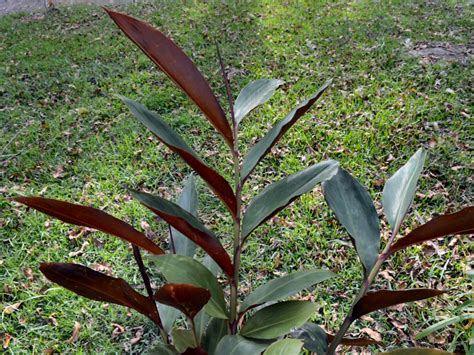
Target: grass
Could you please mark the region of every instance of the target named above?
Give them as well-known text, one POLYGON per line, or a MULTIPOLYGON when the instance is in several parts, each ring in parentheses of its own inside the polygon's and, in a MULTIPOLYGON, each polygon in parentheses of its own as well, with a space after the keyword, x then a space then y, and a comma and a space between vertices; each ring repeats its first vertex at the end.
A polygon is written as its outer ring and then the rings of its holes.
MULTIPOLYGON (((124 186, 149 189, 169 198, 176 195, 190 170, 138 124, 113 94, 128 95, 160 113, 214 167, 230 177, 230 164, 220 155, 225 146, 189 101, 125 38, 99 8, 74 7, 47 16, 13 15, 0 18, 0 117, 1 123, 0 272, 2 315, 1 333, 12 336, 7 353, 39 353, 49 350, 81 353, 140 352, 156 340, 157 332, 146 318, 118 306, 107 306, 78 297, 46 281, 37 269, 41 261, 65 261, 101 265, 139 288, 141 281, 128 245, 100 233, 81 230, 17 206, 5 198, 15 195, 40 195, 96 206, 143 229, 149 224, 149 235, 166 245, 166 228, 127 194, 124 186), (78 341, 69 342, 75 321, 82 325, 78 341), (143 330, 140 342, 131 346, 131 340, 143 330), (20 304, 15 312, 8 311, 11 304, 20 304)), ((287 84, 267 105, 245 120, 241 145, 244 151, 300 100, 311 94, 329 77, 335 83, 313 111, 299 122, 256 170, 244 195, 247 201, 265 184, 327 158, 336 159, 364 184, 376 200, 379 211, 382 185, 421 145, 429 148, 429 157, 410 216, 402 228, 406 231, 435 214, 459 209, 472 201, 472 65, 444 62, 424 64, 407 53, 406 40, 469 44, 473 26, 473 5, 469 2, 361 2, 303 1, 299 2, 247 1, 232 5, 211 1, 206 4, 165 2, 126 7, 126 11, 150 22, 170 34, 193 59, 211 83, 223 103, 226 98, 212 41, 218 40, 232 78, 234 90, 257 78, 282 78, 287 84)), ((309 294, 321 307, 314 321, 331 330, 337 329, 361 280, 361 268, 348 239, 316 189, 256 231, 245 250, 242 287, 250 287, 249 280, 265 281, 280 273, 302 268, 327 267, 340 275, 309 294)), ((470 334, 460 326, 414 343, 414 335, 461 303, 455 295, 471 288, 464 277, 474 250, 467 239, 445 239, 426 247, 414 247, 390 260, 385 269, 389 271, 377 279, 377 287, 444 287, 456 290, 448 296, 374 314, 350 328, 354 336, 368 326, 383 334, 384 343, 371 351, 415 344, 461 351, 470 334)), ((225 210, 200 182, 200 216, 228 243, 229 223, 225 210)))

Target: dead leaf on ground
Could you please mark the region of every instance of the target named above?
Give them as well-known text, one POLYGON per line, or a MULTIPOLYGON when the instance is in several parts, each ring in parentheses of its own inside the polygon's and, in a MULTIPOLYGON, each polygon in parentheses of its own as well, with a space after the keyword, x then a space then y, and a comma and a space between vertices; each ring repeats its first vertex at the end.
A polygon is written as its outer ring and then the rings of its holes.
POLYGON ((68 343, 72 343, 76 342, 79 338, 81 329, 81 325, 79 322, 75 321, 75 323, 73 329, 72 335, 68 341, 67 341, 68 343))
POLYGON ((24 275, 29 279, 27 280, 33 281, 34 279, 33 270, 30 268, 25 268, 23 271, 24 275))
POLYGON ((68 257, 75 257, 81 255, 85 252, 85 248, 90 244, 88 243, 90 242, 86 241, 81 245, 80 249, 74 252, 70 252, 68 255, 70 256, 68 257))
POLYGON ((94 270, 103 273, 109 276, 112 276, 112 270, 109 264, 105 263, 94 263, 89 266, 94 270))
POLYGON ((12 336, 11 335, 7 333, 4 333, 0 336, 2 336, 3 349, 7 349, 9 346, 10 342, 12 338, 12 336))
POLYGON ((139 327, 136 332, 133 338, 130 340, 130 344, 133 345, 134 345, 141 341, 142 338, 144 333, 144 329, 143 327, 139 327))
POLYGON ((125 328, 119 324, 115 323, 112 323, 112 325, 114 328, 112 332, 112 339, 114 339, 118 337, 125 332, 125 328))
POLYGON ((382 341, 382 337, 380 333, 372 329, 368 328, 365 328, 361 329, 361 332, 366 334, 372 339, 378 342, 380 342, 382 341))
POLYGON ((9 305, 5 307, 3 313, 7 314, 11 314, 19 309, 21 302, 17 302, 19 303, 16 303, 9 305))
POLYGON ((53 173, 52 176, 56 179, 63 177, 64 169, 64 167, 60 165, 60 166, 57 167, 53 173))

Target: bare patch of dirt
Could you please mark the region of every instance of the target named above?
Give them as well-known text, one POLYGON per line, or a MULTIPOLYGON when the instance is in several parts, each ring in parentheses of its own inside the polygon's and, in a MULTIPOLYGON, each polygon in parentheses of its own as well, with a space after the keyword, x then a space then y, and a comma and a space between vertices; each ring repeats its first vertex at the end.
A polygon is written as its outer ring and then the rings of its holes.
POLYGON ((432 64, 442 60, 450 62, 457 62, 466 65, 471 61, 474 55, 474 46, 457 45, 448 43, 436 42, 417 42, 408 52, 415 57, 419 57, 422 63, 427 64, 432 64))

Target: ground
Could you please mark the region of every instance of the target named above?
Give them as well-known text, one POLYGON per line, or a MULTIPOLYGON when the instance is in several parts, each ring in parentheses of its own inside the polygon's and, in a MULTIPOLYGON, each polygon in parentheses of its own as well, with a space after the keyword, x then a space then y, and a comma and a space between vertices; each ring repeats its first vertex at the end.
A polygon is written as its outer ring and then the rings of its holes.
MULTIPOLYGON (((223 142, 182 93, 129 42, 100 8, 79 7, 43 15, 14 14, 0 19, 0 121, 1 227, 0 236, 1 330, 5 350, 12 353, 69 352, 140 352, 156 340, 157 332, 146 318, 120 307, 88 301, 47 282, 37 269, 41 261, 65 261, 82 263, 124 278, 140 289, 140 279, 128 245, 103 234, 67 225, 8 201, 14 195, 40 195, 98 207, 129 222, 166 247, 166 228, 128 195, 125 186, 146 189, 173 199, 190 170, 132 118, 114 94, 128 95, 160 113, 213 166, 229 178, 231 169, 223 142), (73 337, 76 322, 82 327, 73 337)), ((266 184, 323 159, 336 159, 368 188, 382 217, 380 200, 383 183, 422 145, 430 151, 410 216, 402 227, 402 234, 437 214, 460 209, 472 201, 472 55, 473 5, 470 1, 304 2, 249 1, 228 5, 217 2, 183 4, 167 2, 122 8, 166 31, 194 59, 224 103, 225 94, 216 59, 214 41, 219 41, 235 91, 256 78, 281 78, 287 84, 264 107, 245 119, 241 142, 244 152, 287 112, 330 77, 335 82, 317 106, 289 132, 255 172, 244 194, 247 201, 266 184), (460 48, 462 59, 430 55, 419 51, 428 48, 460 48)), ((321 308, 313 320, 333 332, 341 322, 361 281, 361 269, 350 242, 316 189, 256 231, 244 253, 242 278, 244 290, 250 289, 249 280, 263 281, 300 268, 329 268, 339 276, 300 296, 314 299, 321 308)), ((474 250, 468 238, 450 238, 412 248, 390 260, 377 280, 376 288, 436 287, 452 290, 447 296, 372 314, 350 328, 351 334, 384 338, 381 345, 370 347, 371 351, 414 345, 462 350, 469 333, 460 325, 416 342, 415 334, 446 315, 465 299, 457 295, 470 290, 466 275, 474 250)), ((200 181, 200 217, 228 243, 229 221, 224 209, 200 181)))

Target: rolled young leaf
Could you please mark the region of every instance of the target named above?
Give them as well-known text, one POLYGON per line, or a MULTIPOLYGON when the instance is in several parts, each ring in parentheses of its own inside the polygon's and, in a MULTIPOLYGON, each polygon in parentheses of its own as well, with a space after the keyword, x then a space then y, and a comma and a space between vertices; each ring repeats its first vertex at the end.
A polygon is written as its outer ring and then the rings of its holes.
POLYGON ((164 254, 163 250, 150 240, 142 233, 138 231, 128 224, 100 210, 90 207, 79 205, 57 200, 39 197, 17 197, 12 200, 14 200, 67 223, 91 228, 113 235, 144 249, 156 255, 164 254))
POLYGON ((282 80, 274 79, 261 79, 252 82, 245 86, 239 94, 234 104, 235 118, 239 124, 246 115, 258 106, 264 104, 275 92, 278 87, 284 83, 282 80))
POLYGON ((211 298, 204 308, 205 312, 213 317, 227 319, 228 315, 223 290, 215 276, 205 267, 202 264, 190 257, 173 254, 169 254, 158 257, 152 257, 152 261, 156 264, 159 270, 167 281, 171 283, 186 283, 209 290, 211 294, 211 298))
POLYGON ((330 79, 312 96, 300 104, 294 109, 284 118, 275 125, 249 152, 243 161, 241 173, 241 180, 244 181, 250 174, 256 166, 286 132, 296 123, 299 118, 303 116, 320 97, 331 83, 330 79))
POLYGON ((287 334, 293 328, 300 326, 309 319, 316 310, 316 305, 311 302, 305 301, 298 301, 292 300, 273 304, 259 310, 249 318, 241 330, 240 334, 247 337, 259 339, 272 339, 287 334))
POLYGON ((303 341, 296 339, 282 339, 275 342, 268 347, 265 351, 263 355, 299 355, 301 349, 303 345, 303 341))
POLYGON ((215 355, 248 355, 259 354, 267 348, 272 341, 262 340, 250 339, 237 335, 225 335, 221 340, 217 346, 215 353, 215 355))
POLYGON ((358 301, 353 310, 353 318, 356 319, 371 312, 399 304, 421 300, 437 296, 447 292, 442 290, 428 289, 410 289, 406 290, 399 290, 395 291, 387 290, 382 290, 373 292, 369 292, 358 301))
POLYGON ((210 122, 224 138, 229 147, 233 147, 233 136, 231 128, 219 103, 212 91, 208 83, 189 57, 172 41, 159 31, 148 24, 125 14, 105 9, 107 12, 121 30, 180 88, 186 93, 191 100, 200 108, 210 122))
POLYGON ((411 245, 418 244, 430 240, 446 236, 452 234, 474 234, 474 207, 469 207, 457 212, 437 217, 423 225, 418 227, 412 231, 406 236, 400 239, 390 247, 389 252, 391 254, 397 251, 405 248, 411 245))
POLYGON ((326 270, 308 270, 306 271, 299 271, 270 281, 254 290, 249 296, 247 296, 240 306, 240 310, 241 312, 253 306, 265 303, 271 301, 276 301, 295 294, 315 284, 331 278, 335 276, 335 274, 326 270))
POLYGON ((220 175, 215 171, 209 167, 199 159, 195 151, 187 145, 181 137, 158 115, 150 111, 144 106, 134 101, 124 97, 119 96, 137 118, 162 142, 171 150, 177 154, 207 183, 210 188, 221 200, 233 215, 234 217, 236 213, 236 199, 233 191, 228 182, 220 175))
POLYGON ((344 227, 355 242, 355 246, 366 273, 367 275, 375 264, 379 256, 380 242, 379 218, 372 200, 366 189, 353 177, 348 172, 339 167, 337 174, 322 184, 325 198, 331 208, 339 221, 344 227))
MULTIPOLYGON (((195 185, 195 180, 194 175, 191 174, 188 178, 182 191, 178 199, 177 204, 182 208, 193 215, 197 217, 198 200, 197 193, 195 185)), ((196 249, 196 244, 192 240, 188 238, 176 229, 172 228, 171 230, 173 241, 173 245, 176 253, 182 255, 190 256, 193 257, 196 249)))
POLYGON ((382 200, 384 211, 388 221, 391 226, 392 233, 398 231, 413 200, 415 195, 417 182, 421 174, 426 156, 426 151, 421 147, 409 160, 406 164, 397 171, 392 177, 388 179, 384 186, 382 200))
POLYGON ((281 180, 270 185, 266 188, 252 200, 244 215, 242 223, 242 238, 246 237, 257 227, 273 216, 292 202, 301 195, 310 191, 319 183, 332 177, 337 172, 338 163, 332 160, 329 160, 313 165, 300 172, 291 175, 281 180))
POLYGON ((169 224, 202 248, 209 254, 228 276, 233 277, 234 270, 231 260, 229 256, 215 235, 203 225, 203 223, 191 214, 175 204, 162 198, 146 193, 131 190, 132 196, 138 200, 156 214, 169 224))
POLYGON ((173 307, 178 309, 188 317, 188 318, 193 319, 197 314, 207 303, 211 297, 210 292, 206 289, 188 284, 179 284, 169 283, 161 287, 154 295, 154 299, 159 302, 173 307))
POLYGON ((40 270, 48 279, 77 294, 93 300, 108 302, 113 303, 131 308, 148 317, 157 324, 161 325, 160 319, 153 301, 137 292, 123 279, 111 277, 81 265, 70 263, 41 263, 40 270))

